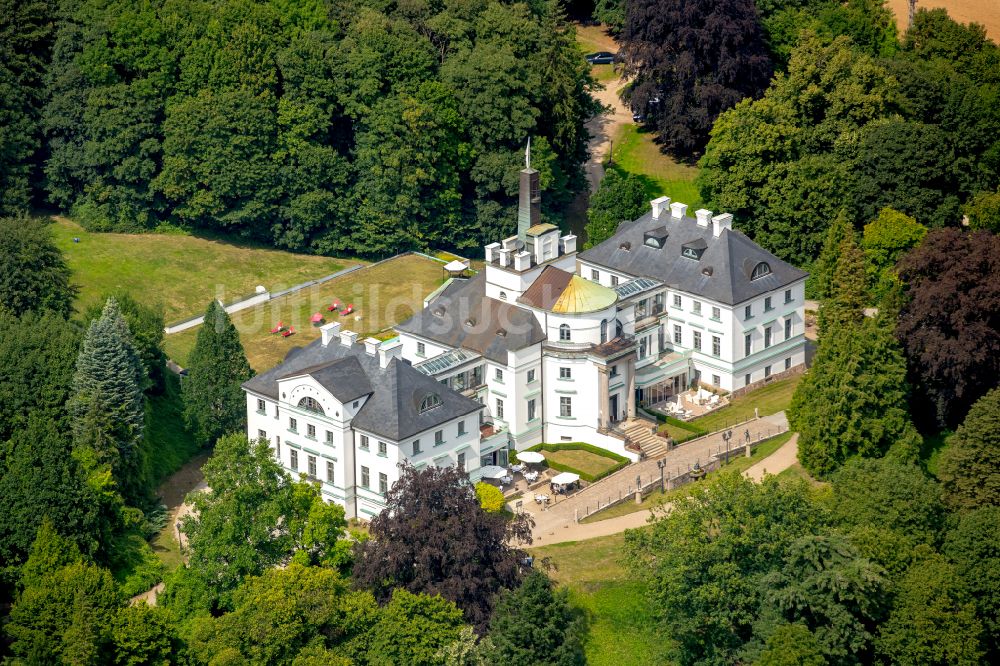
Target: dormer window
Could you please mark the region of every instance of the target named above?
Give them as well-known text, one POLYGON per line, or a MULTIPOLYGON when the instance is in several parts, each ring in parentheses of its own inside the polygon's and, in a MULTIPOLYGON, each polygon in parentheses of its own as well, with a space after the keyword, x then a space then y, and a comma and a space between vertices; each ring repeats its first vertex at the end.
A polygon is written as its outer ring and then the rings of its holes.
POLYGON ((442 403, 440 396, 437 394, 430 394, 425 396, 421 402, 419 411, 421 414, 440 406, 442 403))
POLYGON ((703 239, 699 238, 682 245, 681 255, 686 258, 699 261, 707 248, 707 242, 703 239))
POLYGON ((311 397, 304 397, 298 402, 298 407, 306 410, 320 414, 324 414, 324 411, 318 401, 311 397))
POLYGON ((754 268, 751 274, 751 281, 764 277, 771 274, 771 269, 768 263, 764 262, 759 262, 754 268))
POLYGON ((507 299, 507 295, 505 291, 501 291, 500 293, 499 291, 499 299, 502 300, 506 301, 507 299))
POLYGON ((644 237, 644 245, 656 249, 662 249, 666 242, 668 234, 666 227, 664 226, 645 232, 644 237))

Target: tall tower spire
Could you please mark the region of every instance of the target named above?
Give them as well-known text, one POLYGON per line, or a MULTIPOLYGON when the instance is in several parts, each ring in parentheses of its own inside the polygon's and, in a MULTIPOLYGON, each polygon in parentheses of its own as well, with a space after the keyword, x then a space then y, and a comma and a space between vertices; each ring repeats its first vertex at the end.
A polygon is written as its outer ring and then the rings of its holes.
POLYGON ((540 196, 539 173, 530 167, 530 136, 525 151, 525 167, 520 173, 517 237, 521 247, 525 246, 527 231, 530 227, 537 225, 540 221, 540 196))

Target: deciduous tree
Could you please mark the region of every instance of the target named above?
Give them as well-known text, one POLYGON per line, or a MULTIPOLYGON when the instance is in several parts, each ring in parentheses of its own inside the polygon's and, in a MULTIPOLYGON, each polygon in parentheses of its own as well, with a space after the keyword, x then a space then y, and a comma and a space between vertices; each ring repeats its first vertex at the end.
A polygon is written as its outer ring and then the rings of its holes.
POLYGON ((1000 506, 1000 459, 996 456, 1000 449, 1000 388, 992 390, 973 404, 963 422, 949 439, 939 461, 938 474, 942 482, 945 499, 950 506, 959 510, 969 510, 985 506, 1000 506))
POLYGON ((955 229, 931 230, 922 243, 900 260, 898 268, 900 279, 904 282, 906 301, 899 316, 896 333, 905 354, 919 401, 914 413, 936 418, 937 424, 954 426, 961 421, 973 403, 995 386, 1000 375, 1000 237, 985 231, 965 232, 955 229))
POLYGON ((971 595, 985 629, 984 636, 988 660, 995 660, 1000 654, 1000 542, 994 537, 1000 530, 1000 507, 988 506, 962 514, 946 535, 943 551, 954 566, 954 570, 971 595))
POLYGON ((590 206, 587 212, 588 220, 586 227, 587 240, 585 247, 592 247, 611 237, 615 232, 621 222, 635 220, 646 211, 646 201, 645 190, 640 180, 632 174, 623 174, 615 169, 608 169, 597 190, 590 197, 590 206))
POLYGON ((927 228, 919 223, 912 217, 889 208, 883 208, 875 220, 865 225, 861 244, 864 251, 869 285, 876 299, 884 295, 892 288, 896 281, 894 269, 897 262, 907 251, 919 244, 927 232, 927 228))
POLYGON ((570 606, 565 589, 555 590, 552 583, 544 573, 535 571, 528 575, 518 589, 502 592, 490 623, 490 646, 483 652, 487 662, 515 666, 533 666, 541 661, 552 666, 575 666, 585 664, 586 658, 583 649, 584 627, 583 618, 570 606))
POLYGON ((36 219, 24 217, 0 218, 0 304, 17 316, 29 311, 40 312, 47 309, 66 317, 71 314, 76 291, 70 283, 70 272, 61 253, 55 245, 46 223, 36 219))
POLYGON ((246 401, 241 385, 253 376, 237 331, 225 310, 218 302, 213 301, 208 306, 190 358, 187 379, 181 384, 185 411, 185 419, 192 434, 205 445, 211 444, 223 434, 245 431, 246 401))
POLYGON ((498 513, 488 513, 480 507, 474 489, 462 472, 452 467, 440 468, 432 466, 419 470, 407 466, 386 496, 386 509, 370 521, 371 540, 358 545, 354 577, 359 584, 372 590, 380 600, 387 600, 395 587, 417 593, 438 594, 455 603, 463 612, 467 621, 484 630, 491 615, 496 594, 501 590, 515 587, 520 583, 523 552, 515 546, 530 541, 530 519, 522 515, 510 518, 498 513))

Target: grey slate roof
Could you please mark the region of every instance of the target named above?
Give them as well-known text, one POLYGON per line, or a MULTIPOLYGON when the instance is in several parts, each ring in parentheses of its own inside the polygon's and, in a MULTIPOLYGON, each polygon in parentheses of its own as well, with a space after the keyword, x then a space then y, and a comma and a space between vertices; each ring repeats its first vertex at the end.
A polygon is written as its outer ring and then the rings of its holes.
POLYGON ((493 361, 506 364, 508 350, 517 350, 542 342, 545 336, 534 315, 528 310, 509 303, 485 296, 485 271, 468 280, 456 280, 444 290, 427 307, 396 327, 400 331, 413 334, 452 348, 460 347, 474 351, 493 361))
POLYGON ((304 347, 292 349, 281 364, 245 382, 242 387, 252 392, 278 400, 278 380, 307 375, 311 376, 342 402, 370 396, 353 420, 353 426, 389 440, 400 441, 464 415, 479 412, 481 404, 447 387, 412 367, 406 360, 394 359, 384 369, 379 366, 378 355, 368 355, 362 342, 349 347, 340 344, 340 339, 334 339, 325 348, 319 339, 304 347), (441 405, 421 414, 419 408, 424 398, 432 392, 440 396, 441 405))
POLYGON ((635 221, 623 223, 613 237, 579 254, 580 260, 639 277, 658 279, 673 288, 725 304, 734 305, 787 286, 806 277, 807 273, 783 261, 759 246, 741 232, 724 228, 719 237, 713 237, 712 224, 700 228, 693 217, 673 218, 668 209, 655 221, 650 211, 635 221), (665 226, 669 235, 662 249, 644 246, 644 233, 665 226), (699 261, 681 256, 682 245, 706 247, 699 261), (771 267, 771 274, 751 282, 750 276, 754 266, 764 261, 771 267))

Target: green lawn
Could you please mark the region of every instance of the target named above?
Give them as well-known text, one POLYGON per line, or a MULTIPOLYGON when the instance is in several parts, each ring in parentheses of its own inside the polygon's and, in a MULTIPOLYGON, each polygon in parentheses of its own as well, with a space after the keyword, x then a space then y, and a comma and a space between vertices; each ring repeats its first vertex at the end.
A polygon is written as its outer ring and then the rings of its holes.
MULTIPOLYGON (((581 520, 580 523, 592 523, 633 513, 639 511, 647 511, 665 502, 672 501, 685 494, 695 487, 694 484, 688 484, 664 493, 659 490, 654 491, 645 497, 642 504, 637 504, 633 501, 620 503, 610 508, 591 515, 581 520)), ((792 435, 789 431, 764 442, 755 448, 749 458, 740 452, 733 454, 728 465, 723 465, 722 470, 741 473, 758 462, 770 456, 789 440, 792 435)), ((717 477, 717 471, 705 477, 708 482, 717 477)))
POLYGON ((589 627, 586 649, 588 663, 592 666, 640 666, 665 663, 662 651, 665 641, 655 625, 652 607, 648 599, 646 584, 626 571, 619 559, 624 541, 622 533, 590 540, 550 545, 531 549, 537 561, 547 560, 557 568, 549 574, 556 580, 569 588, 571 602, 587 615, 589 627))
POLYGON ((761 388, 733 399, 731 404, 701 417, 694 419, 689 422, 711 433, 754 417, 755 407, 761 416, 770 415, 787 409, 802 375, 795 376, 776 381, 761 388))
POLYGON ((144 472, 150 487, 155 488, 199 452, 200 447, 187 432, 183 425, 183 405, 181 400, 179 378, 171 372, 166 372, 166 388, 163 395, 151 397, 147 404, 145 438, 147 442, 147 456, 144 462, 144 472))
POLYGON ((254 247, 180 234, 139 234, 91 233, 65 217, 56 217, 52 229, 56 244, 62 251, 73 274, 72 280, 80 289, 76 307, 81 312, 111 290, 126 289, 141 302, 162 305, 167 323, 202 313, 209 301, 217 297, 227 302, 253 292, 258 284, 275 291, 329 274, 355 262, 254 247))
POLYGON ((577 450, 563 449, 555 451, 548 451, 544 453, 546 460, 570 467, 577 471, 596 476, 619 464, 616 460, 584 450, 577 450))
POLYGON ((802 479, 806 481, 811 485, 815 487, 828 486, 827 482, 820 481, 811 476, 799 463, 795 463, 777 475, 778 480, 787 481, 802 479))
MULTIPOLYGON (((422 306, 424 298, 443 283, 445 278, 441 263, 419 255, 407 255, 345 275, 336 279, 234 314, 232 319, 239 332, 251 366, 259 372, 276 365, 292 347, 304 345, 320 336, 319 329, 310 323, 309 317, 318 311, 331 321, 341 321, 344 330, 355 330, 362 337, 379 332, 409 317, 422 306), (355 305, 355 313, 342 318, 327 312, 326 308, 334 299, 355 305), (295 328, 296 334, 287 338, 268 333, 279 322, 295 328)), ((196 340, 198 327, 165 337, 165 348, 169 356, 181 365, 185 365, 196 340)))
POLYGON ((633 124, 623 125, 614 141, 611 168, 637 176, 642 182, 645 188, 647 198, 652 199, 661 196, 669 196, 673 201, 688 204, 690 212, 702 206, 699 192, 693 181, 698 171, 696 167, 678 163, 669 156, 661 152, 659 147, 653 140, 653 135, 633 124))

